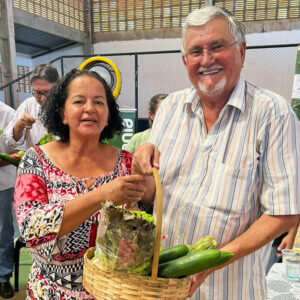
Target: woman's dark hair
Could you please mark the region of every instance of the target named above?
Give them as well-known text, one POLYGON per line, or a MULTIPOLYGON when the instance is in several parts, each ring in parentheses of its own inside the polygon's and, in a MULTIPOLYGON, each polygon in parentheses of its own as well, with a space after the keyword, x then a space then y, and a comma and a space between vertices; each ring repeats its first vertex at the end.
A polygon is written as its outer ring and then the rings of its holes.
POLYGON ((68 91, 71 81, 77 77, 85 75, 97 79, 103 86, 105 90, 109 113, 108 120, 108 125, 103 130, 100 136, 99 141, 112 138, 114 134, 122 132, 123 128, 123 123, 120 115, 118 103, 117 104, 110 88, 104 79, 97 73, 93 71, 73 69, 59 80, 57 84, 54 85, 42 106, 40 117, 47 131, 60 138, 63 142, 69 141, 69 126, 64 124, 63 124, 61 116, 62 109, 64 108, 66 100, 68 96, 68 91))
MULTIPOLYGON (((163 100, 169 95, 167 94, 155 94, 151 99, 148 106, 148 111, 152 113, 150 114, 154 114, 156 110, 158 103, 163 100)), ((149 118, 148 123, 149 121, 149 126, 151 129, 153 122, 153 120, 149 118)))

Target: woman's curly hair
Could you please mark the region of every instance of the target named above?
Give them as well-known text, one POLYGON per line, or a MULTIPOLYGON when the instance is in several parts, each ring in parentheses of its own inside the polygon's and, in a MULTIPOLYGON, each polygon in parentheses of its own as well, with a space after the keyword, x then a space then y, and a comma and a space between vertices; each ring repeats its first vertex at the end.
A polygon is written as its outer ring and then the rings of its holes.
POLYGON ((118 104, 117 104, 110 88, 104 79, 97 73, 93 71, 73 69, 59 80, 56 85, 54 85, 42 106, 42 109, 40 114, 40 118, 48 132, 60 138, 64 142, 69 141, 69 126, 64 124, 63 124, 61 116, 62 109, 64 108, 68 93, 69 86, 72 80, 80 76, 86 75, 94 78, 101 82, 105 90, 109 113, 108 120, 108 125, 103 130, 100 136, 99 141, 103 142, 106 139, 110 139, 116 134, 121 133, 124 127, 120 113, 118 104))

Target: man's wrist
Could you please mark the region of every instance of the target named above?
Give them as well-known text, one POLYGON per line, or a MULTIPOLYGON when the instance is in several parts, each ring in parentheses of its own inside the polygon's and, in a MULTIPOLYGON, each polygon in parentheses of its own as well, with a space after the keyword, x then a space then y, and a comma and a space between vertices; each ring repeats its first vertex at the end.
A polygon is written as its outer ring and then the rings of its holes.
POLYGON ((17 121, 13 128, 13 137, 15 141, 18 141, 21 137, 25 128, 19 121, 17 121))

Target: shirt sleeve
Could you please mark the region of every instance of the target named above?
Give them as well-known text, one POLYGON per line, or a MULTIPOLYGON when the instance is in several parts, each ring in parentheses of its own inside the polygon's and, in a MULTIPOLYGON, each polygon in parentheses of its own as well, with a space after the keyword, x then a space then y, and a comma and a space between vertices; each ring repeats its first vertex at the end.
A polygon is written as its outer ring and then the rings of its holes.
POLYGON ((137 138, 136 134, 132 136, 130 140, 126 146, 125 150, 126 150, 132 154, 133 154, 135 150, 138 145, 137 143, 138 141, 137 142, 137 138))
POLYGON ((64 204, 59 205, 50 203, 48 198, 46 181, 43 172, 42 164, 41 163, 36 152, 30 148, 25 154, 20 163, 18 171, 18 175, 16 180, 14 200, 15 211, 20 232, 22 236, 30 247, 40 256, 50 262, 60 251, 57 237, 62 221, 64 209, 64 204))
POLYGON ((13 130, 14 126, 16 123, 24 113, 27 113, 26 109, 26 105, 25 100, 18 108, 15 113, 14 116, 10 122, 9 122, 4 131, 5 139, 5 141, 8 146, 8 147, 15 148, 23 144, 24 144, 25 139, 25 135, 24 130, 22 136, 17 142, 13 137, 13 130))
POLYGON ((262 170, 261 204, 263 209, 263 213, 274 215, 280 215, 299 214, 300 210, 300 192, 299 177, 300 163, 299 159, 300 151, 300 124, 296 117, 292 112, 276 117, 264 126, 264 132, 261 140, 260 149, 262 156, 261 164, 262 170))
POLYGON ((14 147, 13 147, 7 143, 7 137, 5 133, 5 130, 7 126, 14 117, 15 111, 12 109, 4 109, 6 110, 1 110, 1 117, 2 119, 0 120, 2 133, 0 136, 0 148, 1 152, 8 153, 9 153, 14 150, 14 147))
POLYGON ((131 174, 132 170, 132 165, 131 167, 132 162, 132 158, 133 158, 132 154, 126 150, 122 150, 123 160, 124 163, 126 168, 127 168, 129 174, 131 174))

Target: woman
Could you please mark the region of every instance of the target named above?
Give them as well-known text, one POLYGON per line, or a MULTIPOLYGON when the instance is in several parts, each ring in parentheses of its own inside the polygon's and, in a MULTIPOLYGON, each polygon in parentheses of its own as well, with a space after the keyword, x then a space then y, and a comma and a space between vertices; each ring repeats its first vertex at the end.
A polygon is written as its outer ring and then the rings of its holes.
POLYGON ((94 299, 82 287, 83 257, 88 248, 94 246, 100 207, 106 199, 117 205, 139 201, 145 196, 145 187, 142 176, 136 175, 129 175, 132 157, 130 153, 116 149, 102 142, 104 139, 111 138, 113 134, 122 130, 122 120, 119 113, 118 108, 110 89, 105 81, 96 72, 72 70, 52 89, 42 109, 41 118, 48 131, 61 139, 51 142, 40 147, 36 146, 28 150, 20 163, 15 191, 15 209, 20 230, 22 235, 31 249, 33 264, 27 287, 27 299, 94 299))

